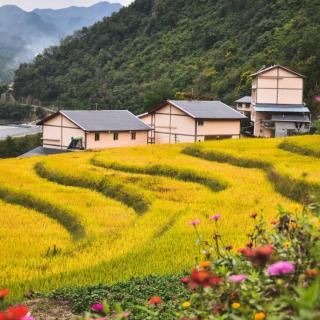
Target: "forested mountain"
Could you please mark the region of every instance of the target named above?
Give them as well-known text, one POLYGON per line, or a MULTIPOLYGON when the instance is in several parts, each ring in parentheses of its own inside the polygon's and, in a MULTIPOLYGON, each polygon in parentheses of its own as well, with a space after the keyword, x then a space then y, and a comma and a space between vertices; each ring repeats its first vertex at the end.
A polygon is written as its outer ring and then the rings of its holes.
POLYGON ((55 9, 37 9, 33 11, 40 16, 43 21, 49 22, 59 27, 62 32, 66 35, 71 34, 76 30, 78 30, 85 26, 90 26, 115 12, 119 11, 122 6, 118 3, 100 2, 96 4, 89 7, 77 7, 73 6, 68 8, 53 10, 55 9))
POLYGON ((138 113, 158 103, 165 98, 172 97, 178 92, 194 92, 194 96, 221 99, 229 103, 239 96, 250 93, 250 74, 265 65, 282 64, 307 76, 305 95, 306 102, 314 111, 317 106, 311 97, 320 92, 320 0, 136 0, 133 4, 107 19, 68 38, 59 46, 46 51, 31 64, 23 64, 16 73, 15 88, 18 97, 28 96, 48 104, 53 104, 67 108, 91 108, 97 103, 104 108, 127 108, 138 113))
POLYGON ((0 80, 2 77, 5 81, 9 76, 9 70, 13 68, 22 62, 28 61, 34 57, 41 47, 42 49, 52 44, 56 44, 62 38, 63 34, 55 25, 43 21, 37 14, 30 12, 26 12, 15 6, 9 5, 7 6, 0 7, 0 80))
POLYGON ((75 30, 80 29, 84 26, 89 26, 100 20, 105 16, 110 16, 113 12, 117 11, 121 8, 121 4, 111 4, 107 2, 102 2, 88 8, 74 7, 58 10, 35 10, 32 12, 27 12, 16 6, 10 5, 0 7, 0 80, 6 81, 10 81, 13 75, 13 71, 20 63, 31 61, 35 55, 41 52, 47 47, 58 44, 62 38, 73 33, 75 30))

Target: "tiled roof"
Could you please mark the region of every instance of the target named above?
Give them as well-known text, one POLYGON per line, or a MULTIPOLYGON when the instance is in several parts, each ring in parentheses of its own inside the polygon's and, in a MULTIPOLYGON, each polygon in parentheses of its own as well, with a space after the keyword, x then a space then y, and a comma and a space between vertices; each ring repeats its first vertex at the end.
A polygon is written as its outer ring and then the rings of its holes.
MULTIPOLYGON (((62 110, 58 112, 63 115, 71 121, 82 129, 86 131, 92 132, 113 131, 140 131, 151 130, 151 128, 143 122, 130 112, 126 110, 100 110, 94 111, 90 110, 62 110)), ((39 124, 43 124, 49 119, 55 115, 41 121, 39 124)))
POLYGON ((250 96, 245 96, 235 101, 237 103, 251 103, 252 99, 252 97, 250 96))
POLYGON ((67 150, 66 150, 46 148, 39 146, 19 156, 18 158, 26 158, 36 156, 48 155, 52 155, 57 154, 71 152, 67 150))
POLYGON ((231 120, 242 119, 247 118, 240 113, 229 106, 225 104, 220 101, 209 101, 187 100, 168 100, 168 102, 182 111, 194 118, 201 119, 226 119, 231 120))

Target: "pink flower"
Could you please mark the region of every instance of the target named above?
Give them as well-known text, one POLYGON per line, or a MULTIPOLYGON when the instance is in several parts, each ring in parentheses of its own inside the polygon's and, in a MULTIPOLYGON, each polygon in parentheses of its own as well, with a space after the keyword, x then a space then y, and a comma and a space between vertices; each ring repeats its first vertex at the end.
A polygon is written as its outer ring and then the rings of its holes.
POLYGON ((35 320, 34 317, 30 316, 26 316, 21 319, 22 320, 35 320))
POLYGON ((247 280, 248 276, 246 275, 241 274, 239 275, 233 275, 229 276, 228 280, 231 282, 235 283, 239 283, 244 281, 247 280))
POLYGON ((211 216, 210 215, 209 219, 214 221, 218 221, 221 217, 221 214, 216 214, 211 216))
POLYGON ((314 99, 316 102, 320 102, 320 95, 318 95, 314 97, 314 99))
POLYGON ((97 312, 101 312, 105 309, 104 308, 103 304, 99 303, 98 304, 94 304, 91 306, 91 310, 97 312))
POLYGON ((194 226, 196 226, 200 224, 201 220, 200 219, 196 219, 191 221, 190 220, 189 225, 194 226))
POLYGON ((283 274, 288 274, 294 271, 294 266, 291 262, 285 261, 280 261, 273 264, 268 267, 267 271, 270 276, 275 276, 283 274))

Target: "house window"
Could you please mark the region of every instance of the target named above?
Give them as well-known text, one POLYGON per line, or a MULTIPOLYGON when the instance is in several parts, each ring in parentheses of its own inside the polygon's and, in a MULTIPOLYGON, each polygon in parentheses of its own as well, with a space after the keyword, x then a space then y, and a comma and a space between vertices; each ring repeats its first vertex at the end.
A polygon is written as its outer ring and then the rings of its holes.
POLYGON ((113 140, 118 140, 119 137, 117 132, 116 131, 113 135, 113 140))
POLYGON ((204 121, 202 120, 198 120, 197 122, 198 126, 203 126, 204 125, 204 121))
POLYGON ((131 132, 131 138, 132 140, 136 140, 136 132, 131 132))
POLYGON ((95 141, 100 141, 100 133, 95 133, 95 141))

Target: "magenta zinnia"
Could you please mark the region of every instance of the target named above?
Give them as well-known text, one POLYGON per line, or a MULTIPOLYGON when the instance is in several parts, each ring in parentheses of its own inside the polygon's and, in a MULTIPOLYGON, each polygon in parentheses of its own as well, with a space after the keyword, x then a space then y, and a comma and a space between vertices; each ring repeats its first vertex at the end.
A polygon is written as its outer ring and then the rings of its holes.
POLYGON ((285 261, 280 261, 273 264, 268 267, 267 271, 270 276, 275 276, 279 275, 292 273, 294 270, 294 266, 291 262, 285 261))
POLYGON ((99 303, 95 304, 94 303, 91 307, 92 311, 98 312, 102 312, 104 309, 104 308, 103 304, 99 303))

